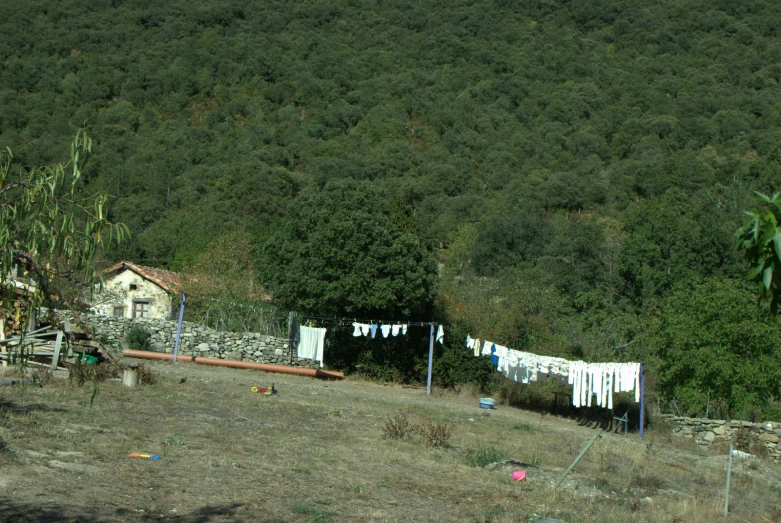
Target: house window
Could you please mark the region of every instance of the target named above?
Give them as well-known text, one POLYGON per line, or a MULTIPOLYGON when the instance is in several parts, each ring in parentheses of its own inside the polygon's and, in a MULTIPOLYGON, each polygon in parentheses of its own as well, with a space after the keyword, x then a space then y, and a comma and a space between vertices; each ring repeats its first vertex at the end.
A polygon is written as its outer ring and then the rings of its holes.
POLYGON ((114 306, 113 308, 113 312, 112 316, 117 317, 124 317, 124 306, 119 305, 121 306, 114 306))
POLYGON ((133 318, 150 318, 150 303, 147 301, 133 301, 133 318))
POLYGON ((137 290, 137 285, 135 284, 131 284, 130 283, 129 288, 131 291, 137 290))

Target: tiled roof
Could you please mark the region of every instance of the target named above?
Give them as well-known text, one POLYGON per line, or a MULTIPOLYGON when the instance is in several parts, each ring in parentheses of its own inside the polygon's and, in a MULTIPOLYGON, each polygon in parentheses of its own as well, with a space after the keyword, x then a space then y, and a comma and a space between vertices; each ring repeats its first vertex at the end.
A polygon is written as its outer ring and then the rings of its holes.
POLYGON ((107 273, 120 271, 124 269, 128 269, 159 286, 169 292, 175 292, 179 291, 181 287, 181 283, 179 275, 173 272, 162 269, 138 265, 127 261, 122 261, 109 268, 105 272, 107 273))

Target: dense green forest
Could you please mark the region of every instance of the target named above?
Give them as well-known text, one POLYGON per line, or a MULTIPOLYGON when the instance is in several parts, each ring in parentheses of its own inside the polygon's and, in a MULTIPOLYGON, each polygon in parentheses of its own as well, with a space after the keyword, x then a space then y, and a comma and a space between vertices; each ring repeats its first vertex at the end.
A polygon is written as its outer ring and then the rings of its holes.
MULTIPOLYGON (((84 125, 95 142, 94 155, 85 169, 84 193, 103 192, 111 195, 111 218, 129 226, 133 238, 106 255, 179 270, 192 266, 215 238, 241 230, 249 234, 261 260, 269 261, 270 240, 286 239, 291 211, 316 202, 318 189, 346 186, 384 196, 377 220, 421 260, 432 255, 439 263, 438 286, 417 294, 422 302, 405 310, 425 311, 459 332, 492 338, 518 349, 596 360, 643 360, 650 363, 649 385, 690 412, 746 413, 758 410, 775 417, 772 403, 780 395, 778 375, 757 378, 759 355, 778 361, 781 337, 774 318, 755 308, 756 289, 743 283, 746 268, 733 238, 755 191, 772 193, 781 183, 781 4, 771 0, 572 0, 264 1, 4 1, 0 52, 0 146, 13 148, 17 166, 47 164, 61 159, 75 130, 84 125), (746 306, 725 320, 720 337, 705 336, 725 301, 746 306)), ((487 375, 484 367, 468 358, 454 334, 437 362, 442 385, 487 375)), ((362 355, 379 376, 384 357, 393 359, 398 379, 419 379, 420 361, 399 371, 398 355, 362 355)), ((258 273, 271 290, 281 281, 265 263, 258 273)), ((305 310, 317 312, 317 301, 286 299, 285 304, 306 303, 305 310)))

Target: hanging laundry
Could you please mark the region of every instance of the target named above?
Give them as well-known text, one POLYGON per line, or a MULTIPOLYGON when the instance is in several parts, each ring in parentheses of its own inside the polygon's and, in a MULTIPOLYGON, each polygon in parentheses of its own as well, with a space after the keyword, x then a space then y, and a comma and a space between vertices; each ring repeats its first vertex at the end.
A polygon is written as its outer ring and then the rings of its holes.
POLYGON ((436 338, 436 342, 443 344, 444 336, 444 330, 442 325, 440 324, 437 331, 436 338))
POLYGON ((384 338, 387 338, 389 335, 391 330, 391 326, 389 325, 382 325, 380 328, 381 331, 384 338))
POLYGON ((321 368, 323 365, 323 354, 324 340, 326 332, 326 328, 316 328, 301 326, 299 328, 300 333, 297 354, 298 358, 306 358, 318 361, 321 368))
POLYGON ((474 348, 475 341, 471 336, 467 335, 466 342, 466 347, 472 349, 474 348))
POLYGON ((393 336, 397 336, 399 333, 401 326, 397 324, 392 326, 392 334, 393 336))
POLYGON ((358 323, 354 323, 352 324, 354 328, 353 335, 355 337, 359 337, 363 335, 361 331, 361 325, 358 323))
POLYGON ((360 324, 362 334, 364 335, 362 336, 368 336, 369 334, 370 329, 370 325, 368 324, 360 324))
POLYGON ((371 324, 369 327, 371 334, 371 338, 374 339, 378 328, 378 326, 374 324, 371 324))
POLYGON ((473 354, 475 357, 480 356, 480 351, 481 347, 479 339, 475 339, 473 350, 473 354))
POLYGON ((408 325, 404 324, 403 326, 402 324, 402 334, 406 336, 407 330, 408 325))
POLYGON ((494 345, 493 342, 492 342, 485 340, 482 349, 482 355, 486 356, 490 356, 491 354, 491 349, 494 345))

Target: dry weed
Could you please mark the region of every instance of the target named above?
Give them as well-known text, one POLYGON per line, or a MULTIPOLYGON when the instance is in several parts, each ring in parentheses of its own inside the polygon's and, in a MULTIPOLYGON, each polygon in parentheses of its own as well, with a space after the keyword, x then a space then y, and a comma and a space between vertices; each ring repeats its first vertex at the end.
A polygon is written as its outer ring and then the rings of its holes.
POLYGON ((639 474, 632 477, 630 481, 630 485, 641 488, 656 490, 660 490, 666 486, 662 479, 656 475, 650 474, 639 474))
POLYGON ((47 367, 37 367, 33 373, 32 376, 36 383, 41 386, 46 386, 52 383, 54 380, 53 374, 51 369, 47 367))
POLYGON ((408 413, 400 408, 394 417, 390 417, 386 420, 384 429, 385 437, 392 439, 405 439, 411 436, 414 431, 414 429, 408 418, 408 413))
POLYGON ((753 441, 750 446, 749 453, 754 455, 758 458, 764 460, 768 459, 769 454, 767 448, 762 441, 753 441))
POLYGON ((138 365, 139 381, 141 384, 152 385, 156 383, 158 376, 156 372, 148 368, 142 363, 138 365))
POLYGON ((123 366, 113 359, 109 359, 96 364, 93 370, 94 377, 93 378, 95 381, 102 382, 110 378, 117 378, 121 376, 123 371, 123 366))
POLYGON ((452 433, 453 427, 445 423, 443 424, 435 424, 429 421, 417 429, 423 438, 424 444, 426 447, 445 448, 450 446, 449 440, 452 433))
POLYGON ((749 451, 751 446, 750 429, 746 427, 742 427, 744 428, 739 429, 735 435, 734 443, 734 447, 738 450, 745 452, 749 451))

